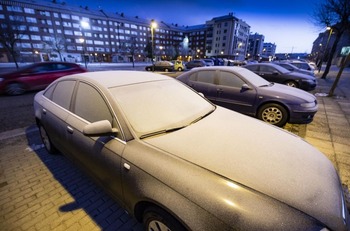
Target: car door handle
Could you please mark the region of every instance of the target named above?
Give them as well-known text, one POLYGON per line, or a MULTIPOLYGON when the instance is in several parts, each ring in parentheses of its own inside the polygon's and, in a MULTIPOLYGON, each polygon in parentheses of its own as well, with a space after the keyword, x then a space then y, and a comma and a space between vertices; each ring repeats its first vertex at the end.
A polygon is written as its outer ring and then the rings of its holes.
POLYGON ((42 112, 45 116, 47 112, 46 109, 42 109, 42 112))
POLYGON ((72 128, 69 126, 67 126, 67 129, 68 133, 73 134, 74 131, 73 128, 72 128))
POLYGON ((217 89, 217 93, 221 94, 222 92, 223 94, 223 89, 217 89))
POLYGON ((125 165, 123 165, 126 170, 130 170, 130 165, 126 163, 123 164, 125 165))

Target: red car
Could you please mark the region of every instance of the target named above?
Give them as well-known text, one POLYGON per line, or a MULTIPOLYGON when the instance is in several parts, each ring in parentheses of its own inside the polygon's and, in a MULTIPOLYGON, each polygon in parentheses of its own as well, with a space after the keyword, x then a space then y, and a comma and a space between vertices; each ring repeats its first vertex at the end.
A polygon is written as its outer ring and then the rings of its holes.
POLYGON ((10 95, 18 95, 22 94, 27 91, 35 90, 39 90, 43 89, 55 80, 63 76, 79 73, 86 72, 87 70, 79 65, 74 63, 62 62, 41 62, 26 66, 16 71, 9 73, 4 74, 0 76, 0 93, 4 93, 10 95))

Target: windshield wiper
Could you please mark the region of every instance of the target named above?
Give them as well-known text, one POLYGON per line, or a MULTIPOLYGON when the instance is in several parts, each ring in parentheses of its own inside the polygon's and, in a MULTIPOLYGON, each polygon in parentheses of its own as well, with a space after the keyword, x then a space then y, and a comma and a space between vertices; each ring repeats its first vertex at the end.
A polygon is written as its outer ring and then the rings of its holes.
POLYGON ((157 131, 142 135, 141 137, 140 135, 140 139, 141 139, 153 136, 162 134, 171 132, 182 129, 183 128, 187 126, 180 126, 178 127, 177 127, 166 129, 161 130, 157 131))
POLYGON ((273 86, 274 84, 272 81, 271 83, 259 86, 260 87, 264 87, 273 86))
POLYGON ((214 108, 202 116, 199 117, 192 121, 190 124, 193 124, 201 120, 212 113, 214 111, 215 111, 216 106, 215 108, 214 106, 214 108))

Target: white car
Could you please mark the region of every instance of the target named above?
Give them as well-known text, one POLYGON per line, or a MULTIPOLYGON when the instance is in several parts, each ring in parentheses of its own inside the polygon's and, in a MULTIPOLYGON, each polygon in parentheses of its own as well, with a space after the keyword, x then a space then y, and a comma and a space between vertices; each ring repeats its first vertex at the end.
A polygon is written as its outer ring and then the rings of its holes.
POLYGON ((266 123, 212 104, 195 91, 173 78, 149 72, 121 71, 105 71, 103 72, 90 72, 60 78, 34 96, 34 104, 35 116, 43 142, 49 152, 60 151, 80 166, 105 188, 130 214, 135 216, 138 221, 143 222, 145 230, 221 230, 349 230, 349 217, 337 172, 330 161, 320 152, 300 138, 266 123))

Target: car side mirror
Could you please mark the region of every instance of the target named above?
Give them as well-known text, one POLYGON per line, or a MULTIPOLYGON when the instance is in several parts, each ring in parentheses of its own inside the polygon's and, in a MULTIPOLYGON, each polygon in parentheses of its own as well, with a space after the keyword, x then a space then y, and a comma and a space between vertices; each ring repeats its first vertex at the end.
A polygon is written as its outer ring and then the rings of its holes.
POLYGON ((241 91, 244 91, 252 89, 248 84, 243 84, 241 89, 243 90, 241 91))
POLYGON ((204 94, 202 92, 198 92, 198 94, 204 98, 205 98, 204 94))
POLYGON ((118 131, 118 129, 114 128, 112 128, 111 123, 107 120, 104 120, 100 121, 94 122, 85 126, 83 130, 83 134, 87 136, 104 136, 115 135, 118 131))

